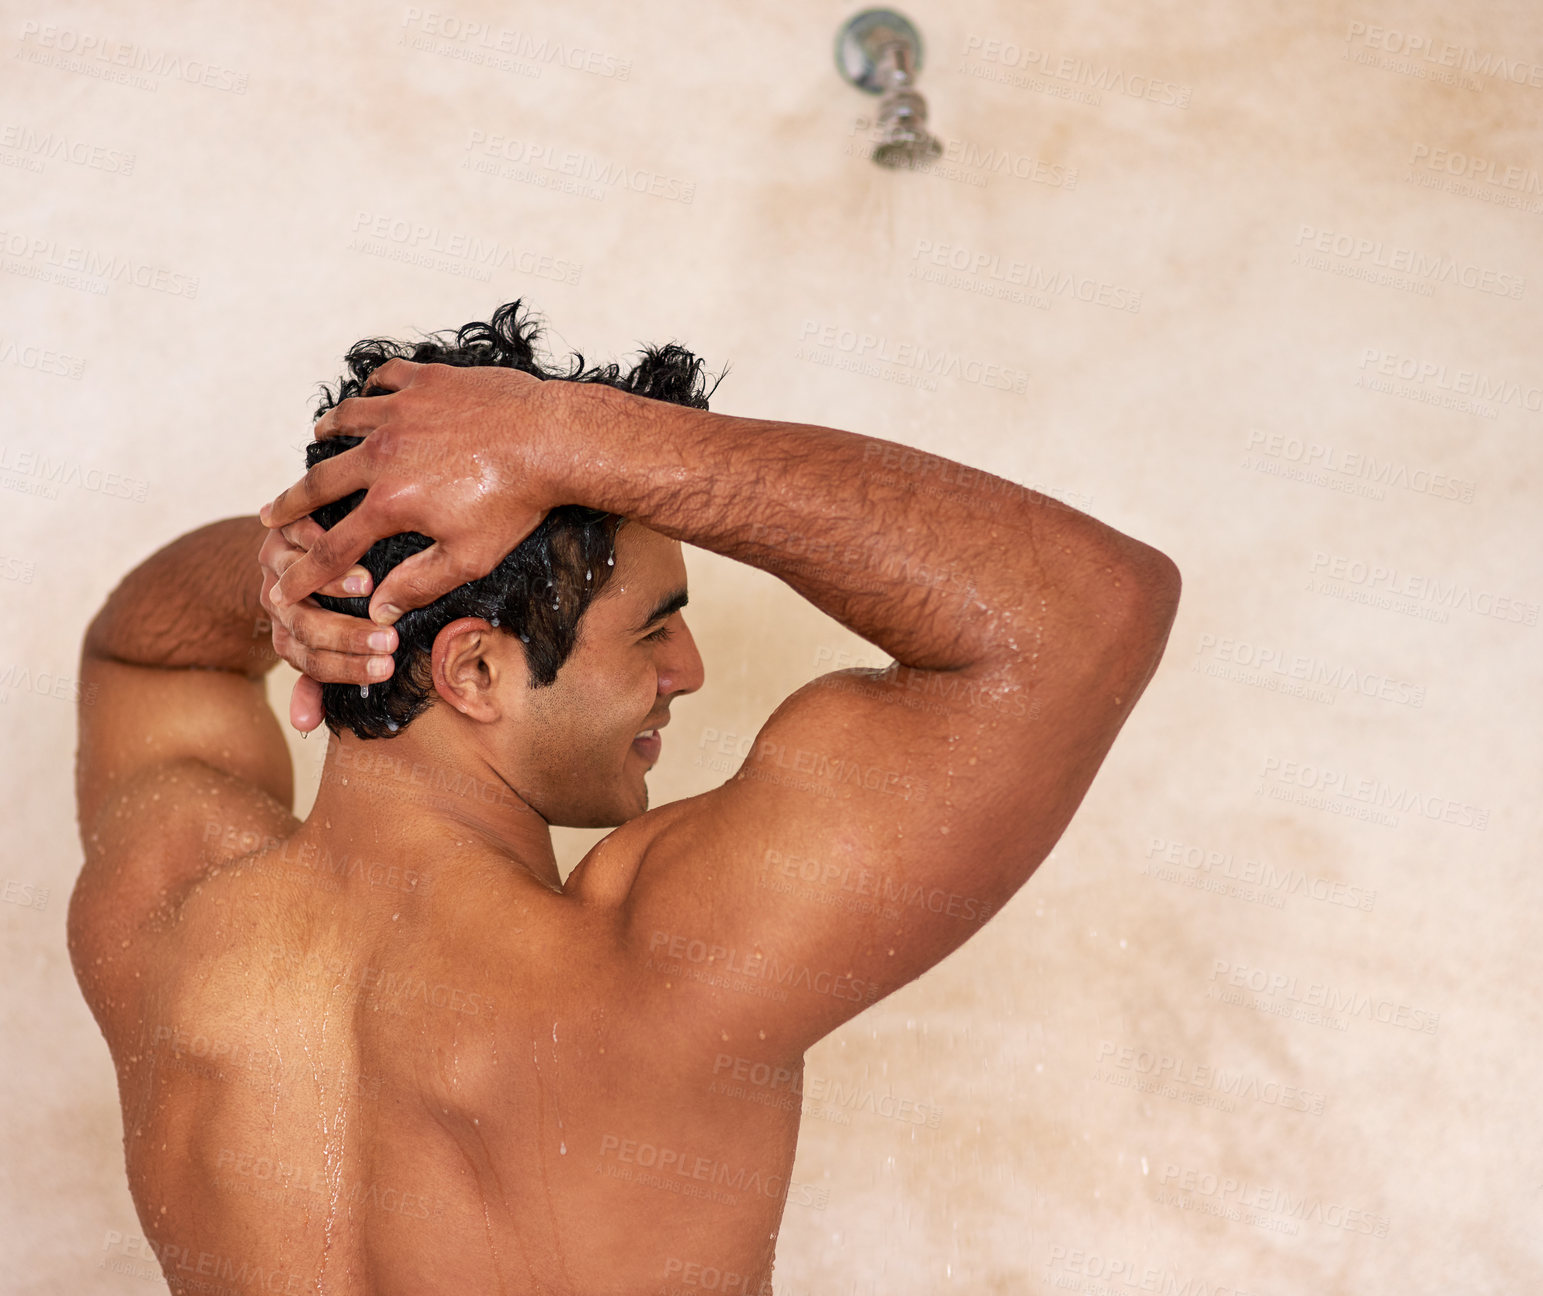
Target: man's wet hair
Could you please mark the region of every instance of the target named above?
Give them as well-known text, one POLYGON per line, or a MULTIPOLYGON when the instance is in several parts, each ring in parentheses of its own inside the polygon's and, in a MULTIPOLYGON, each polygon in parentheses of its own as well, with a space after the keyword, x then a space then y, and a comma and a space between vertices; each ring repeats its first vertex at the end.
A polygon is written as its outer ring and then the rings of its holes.
MULTIPOLYGON (((362 691, 356 684, 323 683, 324 722, 335 735, 345 726, 360 739, 389 738, 404 728, 432 702, 431 649, 439 630, 459 617, 474 616, 521 640, 532 689, 551 685, 575 646, 583 614, 614 573, 615 538, 624 518, 577 504, 553 508, 533 531, 484 577, 457 587, 423 608, 406 611, 395 624, 399 639, 393 676, 362 691)), ((347 370, 335 393, 323 384, 317 419, 347 397, 387 394, 366 389, 375 370, 392 358, 465 367, 492 366, 517 369, 543 380, 600 384, 682 406, 705 409, 716 386, 704 391, 703 361, 676 343, 642 347, 639 361, 625 373, 614 363, 585 369, 583 354, 575 352, 568 373, 549 368, 535 354, 541 329, 517 299, 496 308, 490 320, 430 334, 416 344, 376 338, 358 341, 344 357, 347 370)), ((406 532, 377 541, 359 560, 378 586, 389 570, 434 542, 422 533, 406 532)), ((306 468, 359 444, 363 438, 342 436, 311 442, 306 449, 306 468)), ((360 490, 314 511, 310 516, 326 530, 334 526, 365 498, 360 490)), ((369 598, 315 595, 320 607, 368 619, 369 598)))

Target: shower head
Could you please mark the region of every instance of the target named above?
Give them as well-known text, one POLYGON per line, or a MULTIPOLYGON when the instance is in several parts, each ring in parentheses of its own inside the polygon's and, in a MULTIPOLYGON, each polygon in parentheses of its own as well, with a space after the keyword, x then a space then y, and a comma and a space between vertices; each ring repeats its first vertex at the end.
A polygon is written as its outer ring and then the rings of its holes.
POLYGON ((836 63, 844 79, 865 92, 882 96, 877 112, 880 139, 871 156, 874 163, 891 168, 912 166, 938 158, 943 146, 926 130, 927 110, 925 100, 914 88, 914 75, 922 66, 923 48, 919 33, 903 15, 888 9, 869 9, 856 14, 841 28, 836 41, 836 63))

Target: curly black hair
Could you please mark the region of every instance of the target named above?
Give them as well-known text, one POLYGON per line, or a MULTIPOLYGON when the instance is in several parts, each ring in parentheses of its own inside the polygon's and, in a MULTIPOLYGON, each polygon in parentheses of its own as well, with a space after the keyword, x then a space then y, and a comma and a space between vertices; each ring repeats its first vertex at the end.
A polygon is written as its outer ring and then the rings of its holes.
MULTIPOLYGON (((521 640, 533 689, 551 685, 576 644, 581 617, 614 572, 615 535, 626 519, 583 505, 564 505, 551 510, 533 532, 482 578, 457 587, 427 606, 404 613, 396 623, 399 640, 392 677, 367 687, 326 682, 322 687, 325 723, 335 735, 344 725, 361 739, 392 737, 426 709, 432 699, 431 648, 440 629, 460 617, 477 616, 521 640)), ((324 385, 314 417, 318 418, 348 396, 385 394, 367 390, 371 375, 390 358, 403 357, 418 363, 515 368, 541 379, 602 384, 658 400, 705 410, 718 382, 704 392, 703 361, 678 344, 643 347, 641 360, 624 374, 616 363, 585 369, 583 355, 575 352, 569 373, 544 368, 533 348, 542 330, 517 299, 498 307, 488 322, 474 322, 409 343, 377 338, 357 342, 344 357, 348 371, 335 393, 324 385)), ((396 565, 434 543, 427 535, 408 531, 376 542, 359 560, 378 585, 396 565)), ((310 516, 328 530, 364 500, 361 490, 317 509, 310 516)), ((306 446, 306 468, 361 443, 359 437, 333 437, 306 446)), ((316 596, 321 607, 367 619, 369 597, 316 596)))

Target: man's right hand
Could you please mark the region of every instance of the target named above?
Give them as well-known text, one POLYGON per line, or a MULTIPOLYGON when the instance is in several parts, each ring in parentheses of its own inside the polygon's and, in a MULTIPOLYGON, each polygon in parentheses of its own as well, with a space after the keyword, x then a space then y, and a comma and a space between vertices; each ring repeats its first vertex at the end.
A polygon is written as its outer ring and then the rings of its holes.
POLYGON ((317 464, 259 513, 266 526, 280 529, 323 505, 362 489, 366 498, 287 569, 268 591, 275 616, 342 575, 378 540, 408 531, 429 535, 435 543, 389 572, 371 598, 370 617, 377 625, 392 626, 404 611, 426 605, 461 584, 484 576, 538 526, 547 512, 561 504, 538 468, 558 434, 561 385, 504 367, 460 367, 415 363, 397 358, 379 367, 368 386, 389 394, 345 399, 316 422, 315 437, 359 436, 363 443, 317 464))
MULTIPOLYGON (((327 532, 308 516, 281 528, 269 530, 258 555, 263 578, 260 600, 271 620, 274 651, 301 674, 291 691, 290 724, 304 735, 320 725, 324 716, 321 682, 365 684, 388 679, 395 665, 391 655, 399 643, 396 629, 369 624, 356 617, 322 608, 312 597, 275 607, 269 595, 277 582, 327 532)), ((368 596, 374 587, 368 569, 355 565, 341 579, 326 583, 316 592, 335 598, 368 596)))

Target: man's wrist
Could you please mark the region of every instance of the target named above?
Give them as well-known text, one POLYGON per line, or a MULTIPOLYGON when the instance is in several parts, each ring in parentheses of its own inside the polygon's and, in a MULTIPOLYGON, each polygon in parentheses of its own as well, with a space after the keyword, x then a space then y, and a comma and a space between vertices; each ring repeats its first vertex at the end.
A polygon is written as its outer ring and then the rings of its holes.
POLYGON ((534 416, 520 419, 524 426, 510 430, 522 443, 521 469, 551 508, 575 503, 595 507, 593 486, 603 470, 609 428, 614 420, 614 405, 607 396, 629 396, 603 385, 549 379, 542 383, 534 416))
POLYGON ((541 419, 543 434, 532 449, 531 466, 542 491, 553 505, 577 504, 625 515, 641 501, 635 451, 660 434, 661 418, 692 412, 683 407, 651 399, 602 384, 550 380, 543 384, 543 398, 551 397, 541 419))

